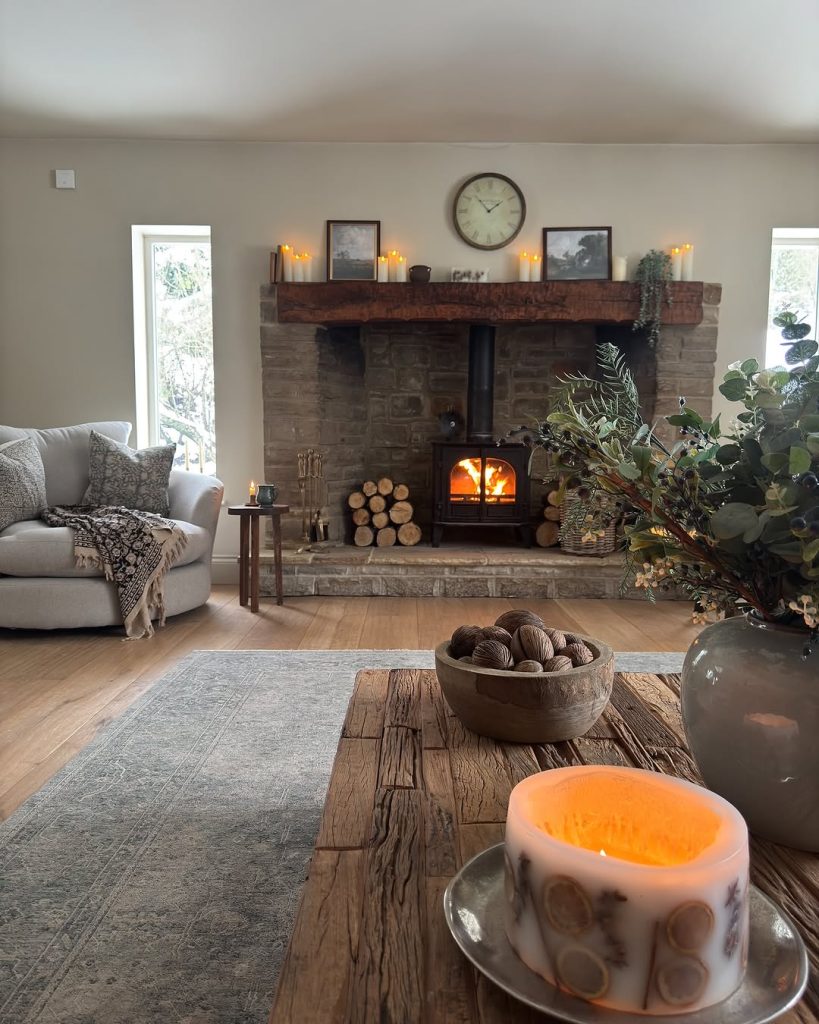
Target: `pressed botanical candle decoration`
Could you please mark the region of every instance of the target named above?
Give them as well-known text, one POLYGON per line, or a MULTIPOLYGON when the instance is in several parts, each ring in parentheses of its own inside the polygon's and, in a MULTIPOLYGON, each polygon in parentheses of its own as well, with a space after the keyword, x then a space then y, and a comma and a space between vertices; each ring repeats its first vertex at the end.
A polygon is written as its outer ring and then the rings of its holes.
POLYGON ((657 1015, 687 1012, 718 1004, 741 985, 747 961, 749 929, 748 831, 740 814, 722 798, 682 780, 641 770, 606 766, 585 766, 550 770, 530 777, 517 785, 510 796, 505 836, 505 928, 512 947, 527 966, 551 983, 577 997, 615 1009, 657 1015))

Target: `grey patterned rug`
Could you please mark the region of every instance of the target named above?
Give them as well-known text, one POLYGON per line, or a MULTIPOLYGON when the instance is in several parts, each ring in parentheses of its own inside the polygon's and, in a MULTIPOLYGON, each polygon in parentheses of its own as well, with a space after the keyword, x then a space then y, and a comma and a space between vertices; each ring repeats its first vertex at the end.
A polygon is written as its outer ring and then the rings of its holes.
MULTIPOLYGON (((337 741, 357 669, 365 667, 433 667, 430 651, 198 651, 185 658, 0 827, 0 1021, 4 1024, 265 1024, 316 834, 337 741)), ((621 671, 680 671, 682 655, 618 654, 621 671)))

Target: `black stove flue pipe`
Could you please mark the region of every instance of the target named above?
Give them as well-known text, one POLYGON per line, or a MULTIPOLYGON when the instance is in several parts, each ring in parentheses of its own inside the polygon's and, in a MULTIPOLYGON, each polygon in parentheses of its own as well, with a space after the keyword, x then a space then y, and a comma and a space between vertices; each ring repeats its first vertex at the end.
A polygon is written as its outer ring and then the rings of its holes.
POLYGON ((467 440, 475 442, 493 441, 494 362, 495 344, 495 327, 486 325, 469 325, 469 336, 468 391, 467 402, 467 440))

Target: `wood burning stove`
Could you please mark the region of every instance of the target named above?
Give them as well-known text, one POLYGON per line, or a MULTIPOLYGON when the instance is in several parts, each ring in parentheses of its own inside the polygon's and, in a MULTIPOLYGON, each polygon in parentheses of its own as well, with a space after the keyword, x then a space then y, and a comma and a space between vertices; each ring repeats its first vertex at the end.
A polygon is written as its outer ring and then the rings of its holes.
POLYGON ((469 334, 469 361, 466 441, 433 441, 433 509, 432 544, 437 547, 440 543, 445 525, 518 527, 527 546, 531 545, 530 520, 530 484, 528 470, 529 451, 523 445, 507 443, 493 444, 494 345, 495 329, 487 325, 472 325, 469 334))
POLYGON ((434 483, 432 544, 437 547, 440 543, 445 525, 474 526, 502 526, 520 528, 525 545, 530 546, 528 450, 520 444, 476 444, 465 441, 435 441, 433 445, 433 463, 434 483))

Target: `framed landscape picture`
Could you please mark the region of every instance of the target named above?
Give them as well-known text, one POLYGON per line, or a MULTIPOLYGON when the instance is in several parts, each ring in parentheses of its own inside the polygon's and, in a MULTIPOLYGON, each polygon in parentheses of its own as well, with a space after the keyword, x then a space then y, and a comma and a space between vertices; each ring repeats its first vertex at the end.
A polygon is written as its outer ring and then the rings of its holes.
POLYGON ((380 250, 380 221, 327 221, 327 281, 377 281, 377 260, 380 250))
POLYGON ((586 280, 611 280, 612 259, 611 254, 611 227, 570 227, 566 228, 543 228, 543 273, 545 281, 586 280))

